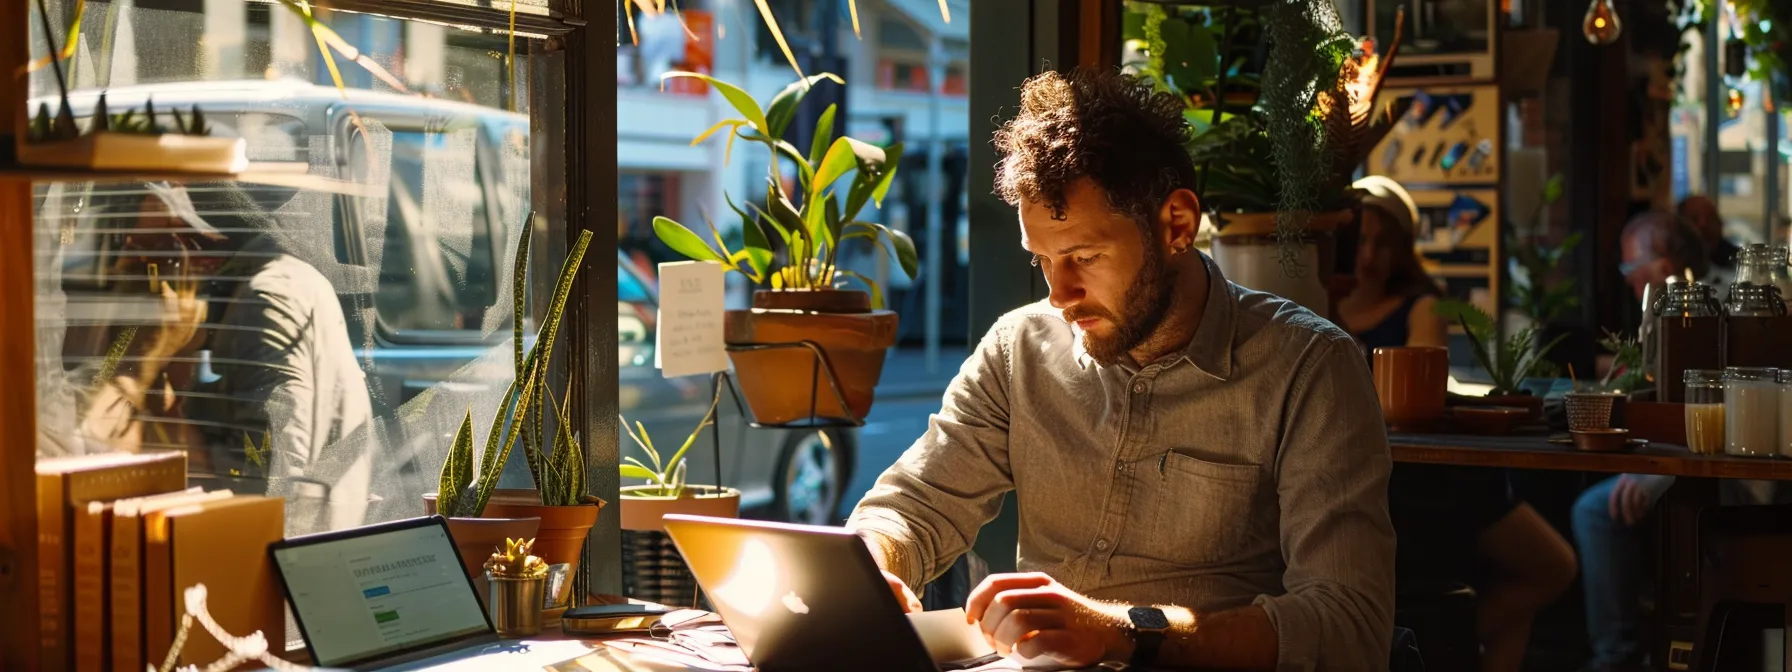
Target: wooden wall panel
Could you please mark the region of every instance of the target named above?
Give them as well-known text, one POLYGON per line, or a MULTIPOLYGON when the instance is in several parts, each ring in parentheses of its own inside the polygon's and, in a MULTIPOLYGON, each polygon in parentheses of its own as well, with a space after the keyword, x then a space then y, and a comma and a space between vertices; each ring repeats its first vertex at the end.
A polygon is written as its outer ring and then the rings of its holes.
MULTIPOLYGON (((33 363, 34 352, 31 211, 31 188, 29 182, 0 178, 0 325, 0 379, 10 383, 0 395, 0 670, 37 670, 38 611, 34 467, 35 457, 35 395, 33 363)), ((25 79, 16 75, 27 60, 26 0, 0 0, 0 130, 0 134, 10 134, 22 124, 26 92, 25 79)), ((12 157, 0 154, 0 162, 10 162, 12 157)))

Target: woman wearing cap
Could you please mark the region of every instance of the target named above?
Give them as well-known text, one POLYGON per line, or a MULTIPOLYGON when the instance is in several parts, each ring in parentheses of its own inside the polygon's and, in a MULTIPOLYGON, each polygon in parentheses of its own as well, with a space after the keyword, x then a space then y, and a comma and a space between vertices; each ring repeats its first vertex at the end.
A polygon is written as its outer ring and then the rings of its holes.
MULTIPOLYGON (((1483 671, 1519 671, 1535 614, 1567 589, 1575 577, 1576 561, 1572 547, 1530 505, 1511 496, 1503 470, 1432 465, 1396 464, 1390 480, 1390 514, 1399 539, 1395 571, 1403 584, 1418 579, 1465 581, 1477 588, 1477 627, 1483 671)), ((1378 347, 1447 346, 1446 325, 1433 311, 1441 291, 1422 269, 1415 251, 1413 231, 1418 209, 1400 184, 1379 175, 1355 183, 1364 193, 1355 287, 1337 306, 1344 327, 1371 351, 1378 347)))
POLYGON ((1355 267, 1357 281, 1352 291, 1339 302, 1338 311, 1346 329, 1363 341, 1368 351, 1381 347, 1418 346, 1443 346, 1447 345, 1445 324, 1433 311, 1441 291, 1424 271, 1415 253, 1413 228, 1417 219, 1416 207, 1407 192, 1393 181, 1381 176, 1372 176, 1359 181, 1356 186, 1364 191, 1360 236, 1355 267))

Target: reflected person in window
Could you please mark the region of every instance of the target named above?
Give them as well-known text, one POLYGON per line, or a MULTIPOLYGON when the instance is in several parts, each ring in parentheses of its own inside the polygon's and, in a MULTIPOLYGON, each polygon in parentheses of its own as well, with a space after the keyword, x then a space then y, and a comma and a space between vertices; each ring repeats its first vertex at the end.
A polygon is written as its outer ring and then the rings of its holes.
POLYGON ((1349 334, 1294 303, 1232 284, 1193 243, 1200 215, 1181 102, 1130 76, 1082 70, 1038 75, 1023 85, 1019 115, 997 132, 997 193, 1019 210, 1020 240, 1049 285, 1049 298, 1001 317, 964 364, 924 436, 880 477, 849 519, 903 601, 916 608, 910 589, 942 573, 996 514, 1003 494, 1014 490, 1020 512, 1018 562, 1024 573, 991 576, 973 591, 966 610, 998 651, 1077 667, 1102 662, 1254 670, 1386 670, 1392 626, 1395 539, 1387 513, 1388 445, 1367 364, 1349 334))
POLYGON ((258 188, 254 195, 238 184, 218 183, 173 187, 151 185, 151 194, 143 198, 143 213, 173 212, 175 217, 146 218, 131 239, 152 248, 126 257, 142 263, 155 258, 155 248, 174 244, 186 249, 192 274, 201 280, 201 297, 209 303, 210 322, 198 332, 197 348, 210 352, 210 368, 192 372, 191 394, 185 402, 189 418, 199 429, 214 476, 241 476, 230 488, 287 498, 288 535, 359 526, 366 510, 371 474, 370 425, 372 410, 365 377, 357 361, 336 289, 317 269, 276 243, 276 204, 257 200, 281 199, 289 193, 258 188), (171 220, 185 226, 164 228, 171 220))

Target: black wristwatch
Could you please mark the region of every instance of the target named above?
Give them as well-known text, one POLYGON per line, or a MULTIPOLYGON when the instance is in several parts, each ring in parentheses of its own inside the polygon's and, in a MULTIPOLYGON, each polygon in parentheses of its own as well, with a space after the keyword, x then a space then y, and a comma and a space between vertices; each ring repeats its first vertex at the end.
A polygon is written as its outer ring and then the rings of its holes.
POLYGON ((1128 663, 1129 667, 1142 667, 1155 662, 1170 624, 1164 612, 1159 608, 1147 606, 1139 606, 1129 609, 1128 616, 1131 622, 1134 645, 1133 653, 1128 663))

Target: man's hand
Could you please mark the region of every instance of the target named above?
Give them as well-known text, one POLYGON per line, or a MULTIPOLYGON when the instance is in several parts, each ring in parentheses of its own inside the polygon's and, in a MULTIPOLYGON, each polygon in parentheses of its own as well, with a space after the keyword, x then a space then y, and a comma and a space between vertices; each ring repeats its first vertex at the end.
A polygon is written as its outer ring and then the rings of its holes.
POLYGON ((899 605, 905 613, 922 612, 923 605, 913 591, 906 585, 902 579, 888 571, 880 572, 895 596, 899 605))
POLYGON ((987 642, 1002 655, 1016 654, 1029 659, 1048 658, 1067 667, 1084 667, 1112 660, 1124 660, 1131 655, 1132 641, 1123 631, 1127 620, 1124 606, 1098 602, 1076 593, 1042 573, 990 575, 970 594, 966 608, 968 621, 978 624, 987 642))

